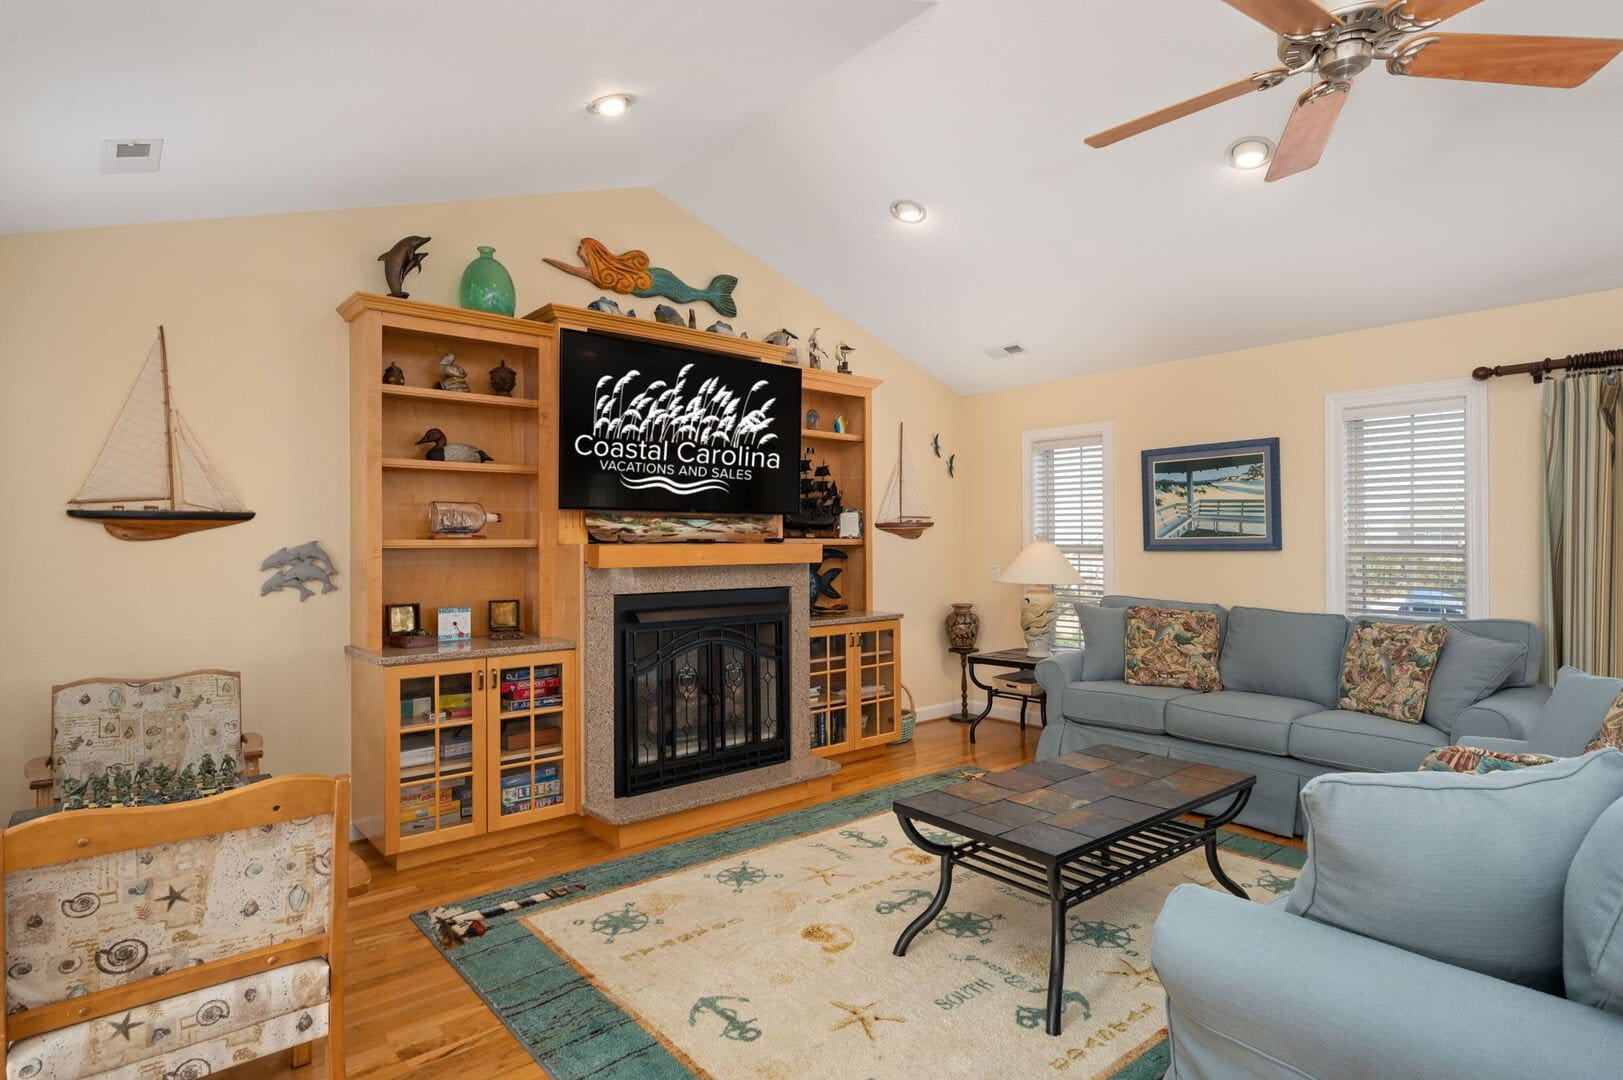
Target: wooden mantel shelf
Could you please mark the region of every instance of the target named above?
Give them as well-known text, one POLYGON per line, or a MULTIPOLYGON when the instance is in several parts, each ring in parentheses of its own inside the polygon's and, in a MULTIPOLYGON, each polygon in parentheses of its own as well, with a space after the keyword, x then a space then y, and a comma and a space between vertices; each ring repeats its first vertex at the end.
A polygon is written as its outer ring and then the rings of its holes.
POLYGON ((780 543, 736 543, 590 544, 585 547, 585 560, 588 566, 598 569, 687 567, 738 565, 785 565, 819 563, 822 558, 822 543, 814 541, 787 541, 780 543))

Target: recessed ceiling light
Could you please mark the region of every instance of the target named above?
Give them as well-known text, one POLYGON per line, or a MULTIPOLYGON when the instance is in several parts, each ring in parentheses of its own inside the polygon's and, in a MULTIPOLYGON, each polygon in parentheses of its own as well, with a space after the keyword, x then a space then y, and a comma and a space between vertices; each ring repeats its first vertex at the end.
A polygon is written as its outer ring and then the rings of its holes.
POLYGON ((589 111, 601 116, 611 118, 623 115, 635 101, 635 97, 627 93, 615 93, 598 98, 590 102, 587 107, 589 111))
POLYGON ((920 203, 910 200, 897 200, 890 205, 890 213, 902 223, 915 224, 923 222, 926 217, 926 210, 920 203))
POLYGON ((1273 157, 1275 147, 1271 141, 1263 137, 1253 136, 1239 139, 1229 147, 1226 154, 1228 162, 1233 168, 1246 171, 1258 169, 1270 163, 1273 157))

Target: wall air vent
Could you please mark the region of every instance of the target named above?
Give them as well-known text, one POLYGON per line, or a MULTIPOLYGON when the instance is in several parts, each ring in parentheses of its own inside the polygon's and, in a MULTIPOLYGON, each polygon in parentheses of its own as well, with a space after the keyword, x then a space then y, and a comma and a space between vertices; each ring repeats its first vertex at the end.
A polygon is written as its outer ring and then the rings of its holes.
POLYGON ((121 173, 156 172, 159 168, 163 145, 163 139, 112 139, 104 141, 101 168, 102 173, 121 173))
POLYGON ((984 354, 990 359, 999 360, 1023 354, 1026 350, 1023 345, 1016 343, 1012 343, 1001 346, 983 349, 984 354))

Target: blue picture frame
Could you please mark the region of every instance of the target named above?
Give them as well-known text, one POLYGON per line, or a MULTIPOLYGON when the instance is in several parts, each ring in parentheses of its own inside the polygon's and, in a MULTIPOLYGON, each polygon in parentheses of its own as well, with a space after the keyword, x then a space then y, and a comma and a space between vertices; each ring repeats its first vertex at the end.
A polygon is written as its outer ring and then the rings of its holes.
POLYGON ((1250 440, 1146 450, 1142 452, 1142 502, 1144 550, 1150 551, 1282 551, 1279 438, 1250 440))

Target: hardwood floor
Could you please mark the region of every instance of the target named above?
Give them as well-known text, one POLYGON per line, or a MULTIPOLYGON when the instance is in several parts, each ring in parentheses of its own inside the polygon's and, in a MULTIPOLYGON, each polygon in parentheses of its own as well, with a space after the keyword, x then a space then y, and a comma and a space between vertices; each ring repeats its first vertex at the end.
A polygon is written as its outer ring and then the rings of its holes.
MULTIPOLYGON (((349 1077, 477 1078, 540 1077, 547 1076, 407 918, 415 911, 614 858, 640 848, 617 853, 579 829, 524 845, 485 852, 461 862, 452 861, 396 872, 363 843, 355 846, 372 871, 370 892, 350 900, 346 986, 346 1067, 349 1077)), ((1041 730, 1034 721, 1023 734, 1015 723, 982 723, 976 746, 969 745, 966 727, 941 720, 919 724, 913 742, 849 764, 834 777, 833 799, 963 764, 997 770, 1031 761, 1041 730)), ((235 1080, 276 1077, 316 1080, 327 1076, 320 1045, 311 1066, 294 1070, 285 1059, 253 1062, 226 1073, 235 1080)), ((827 801, 814 800, 727 823, 732 824, 827 801)))

